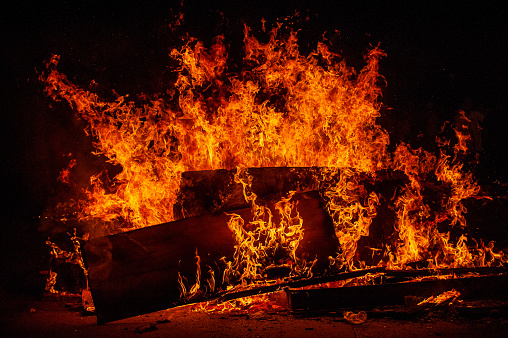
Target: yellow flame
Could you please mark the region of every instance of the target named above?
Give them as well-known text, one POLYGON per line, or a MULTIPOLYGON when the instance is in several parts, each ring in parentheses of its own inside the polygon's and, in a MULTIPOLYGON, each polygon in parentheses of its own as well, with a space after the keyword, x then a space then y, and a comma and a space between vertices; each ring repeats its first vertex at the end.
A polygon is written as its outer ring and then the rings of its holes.
POLYGON ((377 206, 379 202, 378 196, 373 192, 368 193, 364 186, 358 181, 358 174, 349 169, 343 169, 340 172, 338 181, 334 178, 331 172, 325 173, 328 177, 323 181, 330 181, 327 185, 323 196, 327 199, 327 208, 334 222, 335 233, 341 245, 342 252, 337 258, 341 264, 346 265, 350 270, 354 270, 354 260, 357 248, 357 243, 361 237, 369 235, 369 228, 373 220, 377 214, 377 206))
POLYGON ((293 192, 274 205, 274 209, 278 211, 280 218, 278 223, 273 220, 273 214, 271 208, 256 204, 257 195, 251 191, 252 176, 248 174, 246 170, 238 170, 234 180, 243 185, 245 199, 252 204, 253 219, 247 225, 239 214, 229 214, 231 218, 228 223, 228 227, 232 232, 236 241, 235 250, 232 261, 228 261, 224 258, 226 268, 224 272, 223 279, 226 284, 234 284, 239 281, 244 285, 266 277, 266 270, 273 267, 280 266, 288 267, 292 275, 308 275, 311 269, 304 260, 297 257, 296 252, 300 241, 303 237, 303 220, 296 209, 297 201, 292 201, 293 192))
MULTIPOLYGON (((181 275, 180 272, 177 273, 178 277, 177 276, 178 285, 180 292, 180 299, 186 300, 197 294, 201 287, 201 259, 196 248, 195 256, 196 260, 196 280, 194 284, 187 290, 186 282, 186 278, 181 275)), ((213 274, 212 277, 213 279, 213 274)))

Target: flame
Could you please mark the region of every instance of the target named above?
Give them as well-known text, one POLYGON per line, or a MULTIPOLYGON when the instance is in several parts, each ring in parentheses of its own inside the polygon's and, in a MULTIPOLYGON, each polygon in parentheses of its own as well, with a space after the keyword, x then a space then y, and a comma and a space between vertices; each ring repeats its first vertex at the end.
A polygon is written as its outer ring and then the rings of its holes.
POLYGON ((430 304, 439 305, 445 302, 453 301, 454 300, 461 296, 460 292, 454 289, 447 291, 435 296, 428 297, 417 304, 418 306, 426 304, 430 304))
MULTIPOLYGON (((57 178, 57 180, 63 183, 68 185, 72 185, 73 184, 71 178, 71 169, 77 164, 77 160, 75 159, 71 159, 67 167, 68 168, 66 168, 62 170, 57 178)), ((72 154, 69 154, 69 156, 72 156, 72 154)))
MULTIPOLYGON (((180 272, 177 273, 178 277, 177 282, 178 280, 178 284, 180 291, 180 300, 187 300, 198 294, 201 289, 201 259, 198 253, 198 249, 196 248, 195 256, 196 260, 196 280, 194 284, 189 288, 187 288, 186 283, 186 278, 181 275, 180 272)), ((213 279, 213 274, 211 277, 213 281, 208 281, 209 285, 214 285, 215 283, 213 279)))
POLYGON ((207 49, 197 40, 190 38, 184 46, 171 52, 171 56, 179 62, 178 77, 170 91, 174 99, 154 98, 142 105, 128 100, 128 96, 119 96, 113 101, 108 101, 71 83, 66 76, 56 70, 60 56, 53 56, 47 65, 47 72, 40 77, 46 84, 47 94, 56 100, 65 99, 89 125, 87 131, 95 140, 96 153, 106 156, 111 163, 121 166, 122 170, 114 179, 113 192, 108 192, 98 174, 90 179, 91 189, 86 192, 87 199, 81 211, 81 219, 88 222, 97 219, 107 223, 122 222, 124 227, 142 227, 174 220, 172 207, 176 200, 182 171, 244 167, 283 166, 300 166, 348 167, 369 173, 383 166, 389 134, 374 122, 379 115, 378 61, 385 54, 376 46, 365 55, 366 65, 358 74, 322 43, 318 43, 316 51, 307 56, 299 55, 296 32, 291 32, 287 40, 279 39, 280 24, 270 32, 270 40, 265 45, 252 36, 247 26, 244 33, 245 51, 244 63, 248 69, 239 74, 226 73, 227 55, 223 37, 218 37, 214 45, 207 49))
MULTIPOLYGON (((76 229, 74 229, 74 233, 71 235, 69 232, 68 234, 73 245, 73 251, 68 251, 61 249, 58 245, 54 243, 49 239, 45 242, 51 249, 50 254, 53 259, 58 259, 63 261, 67 263, 75 264, 81 268, 84 274, 86 281, 88 290, 88 271, 85 265, 82 254, 81 249, 81 241, 88 239, 88 234, 82 237, 78 237, 76 233, 76 229)), ((54 288, 56 284, 57 278, 57 273, 53 271, 51 266, 50 268, 49 275, 46 282, 46 290, 52 293, 57 293, 58 291, 54 288)))
POLYGON ((403 189, 404 193, 397 198, 395 205, 397 212, 397 217, 396 230, 399 236, 399 240, 395 255, 397 261, 394 265, 417 261, 423 258, 423 254, 428 252, 432 233, 434 228, 431 223, 426 221, 431 218, 430 208, 425 204, 422 192, 421 183, 417 176, 430 172, 435 164, 436 158, 422 149, 413 150, 404 144, 400 144, 396 149, 393 163, 395 170, 402 170, 410 181, 403 189))
POLYGON ((51 293, 58 293, 58 292, 55 288, 55 286, 57 282, 57 278, 58 274, 51 270, 50 269, 48 277, 46 281, 45 290, 51 293))
POLYGON ((466 199, 478 195, 480 188, 477 183, 473 180, 472 173, 465 172, 459 158, 469 152, 465 142, 470 138, 454 128, 457 139, 457 143, 452 147, 454 154, 453 158, 445 153, 444 147, 449 146, 449 142, 438 141, 441 147, 439 158, 421 149, 414 150, 404 144, 399 145, 396 150, 393 162, 394 169, 403 171, 409 180, 401 195, 396 199, 397 219, 396 228, 399 238, 395 253, 390 253, 390 261, 388 265, 393 268, 399 268, 408 263, 427 260, 431 266, 440 267, 482 266, 475 257, 483 254, 478 250, 474 256, 466 245, 467 239, 466 235, 461 235, 454 244, 450 240, 450 233, 440 233, 437 227, 439 223, 446 221, 453 227, 458 224, 462 227, 466 228, 466 221, 464 215, 467 211, 462 202, 466 199), (439 211, 433 211, 426 199, 422 185, 431 174, 435 176, 438 182, 448 187, 450 191, 449 195, 441 197, 441 207, 439 211))
MULTIPOLYGON (((104 172, 93 175, 81 201, 73 202, 79 210, 79 220, 104 227, 111 233, 172 221, 182 173, 186 171, 214 169, 238 169, 235 181, 243 185, 245 198, 252 206, 253 220, 245 220, 231 212, 228 226, 237 242, 233 258, 224 258, 223 282, 247 284, 265 278, 271 266, 287 266, 292 276, 311 276, 313 263, 300 260, 295 254, 303 234, 303 223, 291 194, 276 204, 274 210, 257 203, 257 196, 250 189, 249 167, 320 167, 320 190, 342 250, 329 260, 336 267, 351 270, 365 267, 366 263, 358 257, 358 243, 362 237, 368 237, 382 197, 389 203, 395 214, 392 241, 370 248, 383 258, 373 264, 401 270, 411 264, 424 261, 428 267, 485 266, 507 258, 493 251, 493 245, 471 247, 465 235, 457 236, 440 228, 445 223, 454 229, 466 227, 464 200, 479 195, 480 188, 463 165, 470 140, 466 123, 455 126, 456 144, 452 147, 453 155, 446 154, 451 142, 437 139, 441 151, 437 155, 401 142, 393 152, 388 151, 389 135, 375 120, 381 115, 379 61, 385 54, 379 46, 370 48, 364 56, 365 66, 358 72, 349 66, 325 41, 317 43, 314 51, 304 56, 299 51, 297 33, 279 23, 268 31, 263 21, 263 30, 268 42, 259 42, 249 28, 244 26, 244 52, 241 68, 231 64, 224 36, 218 36, 210 47, 192 37, 185 38, 182 46, 173 48, 169 56, 179 64, 174 70, 176 80, 169 84, 166 92, 149 97, 143 94, 132 100, 113 91, 115 99, 108 100, 78 86, 57 70, 59 56, 53 55, 41 77, 48 95, 55 100, 65 100, 88 125, 86 131, 94 140, 95 154, 104 156, 122 170, 111 179, 104 172), (381 195, 365 185, 365 180, 375 183, 381 171, 399 172, 404 178, 404 184, 396 188, 392 197, 381 195), (446 193, 433 197, 429 181, 446 193)), ((179 275, 183 296, 188 298, 202 287, 198 253, 197 281, 188 291, 179 275)), ((206 281, 210 290, 216 289, 214 274, 211 268, 210 279, 206 281)), ((468 121, 462 111, 462 121, 468 121)), ((70 177, 63 173, 62 181, 70 177)))
POLYGON ((271 209, 256 203, 257 195, 251 191, 252 177, 245 171, 239 170, 235 176, 235 181, 243 185, 245 199, 252 204, 253 219, 246 226, 242 217, 236 214, 229 214, 231 217, 227 225, 236 239, 235 252, 232 261, 223 260, 226 266, 222 280, 228 285, 233 285, 240 281, 243 286, 260 279, 266 279, 269 268, 282 267, 289 269, 291 276, 307 276, 311 274, 313 263, 309 266, 306 261, 297 257, 296 251, 303 236, 303 220, 296 209, 297 201, 291 201, 294 191, 273 206, 278 212, 281 221, 276 222, 271 209))
POLYGON ((217 303, 216 301, 202 302, 192 306, 192 311, 196 312, 215 313, 240 314, 250 314, 258 312, 262 312, 273 313, 287 311, 287 309, 281 305, 275 300, 273 300, 270 294, 264 294, 260 295, 255 295, 217 303))
POLYGON ((369 228, 373 220, 377 214, 378 197, 374 192, 368 193, 364 186, 358 180, 358 173, 349 169, 345 169, 340 172, 338 180, 334 179, 330 172, 326 173, 327 178, 326 181, 331 181, 325 190, 324 197, 328 199, 327 206, 329 212, 334 222, 335 233, 341 245, 342 253, 335 259, 333 263, 338 263, 342 265, 346 265, 350 270, 354 270, 354 260, 357 249, 357 243, 361 237, 369 235, 369 228))

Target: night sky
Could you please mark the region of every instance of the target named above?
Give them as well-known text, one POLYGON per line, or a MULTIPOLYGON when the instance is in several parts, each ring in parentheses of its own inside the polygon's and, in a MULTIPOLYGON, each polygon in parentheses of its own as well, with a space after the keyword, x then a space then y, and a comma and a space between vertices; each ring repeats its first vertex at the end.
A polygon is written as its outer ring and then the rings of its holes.
MULTIPOLYGON (((499 1, 384 2, 380 1, 261 1, 183 1, 183 8, 178 1, 164 1, 162 5, 128 1, 109 2, 105 5, 103 1, 63 2, 18 2, 13 6, 2 9, 0 40, 1 94, 2 191, 4 196, 2 218, 2 263, 12 266, 14 258, 24 261, 45 251, 42 235, 37 232, 37 217, 58 198, 57 174, 69 161, 63 154, 92 151, 90 140, 83 134, 84 123, 75 119, 70 109, 64 104, 55 103, 46 98, 37 79, 37 71, 43 70, 43 62, 55 54, 62 56, 59 69, 78 85, 86 86, 92 80, 121 94, 153 93, 163 90, 170 59, 167 55, 176 42, 168 27, 180 11, 184 13, 184 30, 208 44, 215 35, 225 34, 232 58, 241 54, 243 22, 258 30, 263 17, 270 26, 276 19, 299 13, 301 31, 299 36, 302 54, 310 53, 324 32, 349 65, 359 68, 363 66, 362 54, 371 46, 379 44, 388 56, 382 60, 380 72, 386 78, 387 86, 383 88, 383 116, 379 121, 391 134, 392 143, 406 141, 417 146, 432 147, 436 125, 454 120, 458 110, 477 111, 483 116, 482 147, 479 151, 481 163, 477 170, 478 179, 487 185, 495 181, 508 182, 508 165, 506 160, 508 116, 508 37, 507 12, 499 1), (22 253, 12 249, 21 247, 33 248, 22 253)), ((45 263, 42 257, 35 260, 36 270, 45 263)), ((30 274, 31 265, 20 273, 30 274)))

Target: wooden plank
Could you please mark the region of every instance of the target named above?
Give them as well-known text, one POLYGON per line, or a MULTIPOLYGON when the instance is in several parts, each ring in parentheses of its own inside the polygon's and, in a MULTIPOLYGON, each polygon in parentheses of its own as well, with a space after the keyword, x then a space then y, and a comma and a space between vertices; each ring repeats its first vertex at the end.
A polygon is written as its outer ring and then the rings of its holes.
MULTIPOLYGON (((230 260, 233 255, 235 242, 227 224, 230 216, 223 214, 197 216, 115 235, 95 239, 86 243, 84 247, 84 254, 89 273, 89 282, 95 306, 98 323, 104 323, 171 307, 179 304, 180 292, 178 286, 178 272, 189 278, 190 285, 194 283, 196 268, 195 252, 196 248, 201 259, 201 268, 205 274, 209 267, 214 269, 218 287, 222 279, 221 258, 225 257, 230 260)), ((317 272, 323 272, 328 265, 328 256, 333 255, 338 248, 338 243, 333 235, 333 225, 328 215, 323 209, 316 192, 293 196, 299 200, 298 210, 303 220, 304 236, 297 251, 298 255, 306 253, 310 259, 319 258, 315 268, 317 272)), ((252 219, 251 209, 247 208, 234 211, 246 220, 252 219)))
MULTIPOLYGON (((191 171, 183 173, 177 202, 174 206, 175 219, 190 217, 249 207, 243 195, 243 185, 234 181, 236 170, 218 169, 220 170, 191 171)), ((248 173, 252 178, 251 190, 258 196, 258 203, 275 203, 291 191, 306 192, 318 189, 318 182, 317 178, 320 168, 309 168, 305 167, 297 168, 280 167, 275 168, 265 167, 263 168, 248 168, 248 173)))
POLYGON ((503 267, 462 268, 423 269, 421 270, 388 270, 383 267, 374 267, 372 268, 324 275, 311 278, 294 279, 289 281, 274 285, 269 285, 238 292, 225 293, 219 297, 218 301, 223 301, 282 290, 286 288, 301 288, 314 285, 345 280, 349 279, 362 277, 368 274, 379 274, 391 284, 402 282, 407 282, 417 278, 435 276, 450 275, 454 275, 458 276, 472 273, 476 273, 481 275, 506 273, 507 269, 503 267))
POLYGON ((382 306, 404 305, 407 296, 412 296, 426 298, 454 289, 461 291, 461 299, 506 299, 508 296, 505 291, 508 286, 508 275, 501 275, 429 280, 414 282, 336 288, 329 288, 302 290, 286 289, 290 309, 295 312, 312 312, 342 310, 364 310, 382 306))
POLYGON ((225 293, 216 300, 219 302, 226 301, 239 298, 268 293, 279 291, 288 288, 300 288, 312 285, 344 280, 352 278, 364 277, 366 274, 382 272, 386 269, 377 267, 361 270, 355 270, 357 271, 339 273, 323 276, 309 278, 295 279, 277 284, 264 286, 243 291, 229 293, 225 293))

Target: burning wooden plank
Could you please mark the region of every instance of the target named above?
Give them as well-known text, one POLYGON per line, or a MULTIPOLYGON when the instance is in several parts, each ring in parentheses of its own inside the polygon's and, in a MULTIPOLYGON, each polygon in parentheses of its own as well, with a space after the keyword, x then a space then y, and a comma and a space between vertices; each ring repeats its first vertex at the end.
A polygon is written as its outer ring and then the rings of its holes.
MULTIPOLYGON (((179 284, 179 274, 194 282, 196 273, 196 251, 200 258, 200 267, 203 271, 203 279, 209 279, 212 274, 206 271, 214 271, 216 286, 208 284, 206 288, 207 295, 211 295, 221 287, 222 272, 221 263, 222 256, 230 259, 233 255, 236 243, 228 226, 229 215, 224 214, 206 215, 184 219, 115 235, 95 239, 87 243, 84 248, 86 262, 88 266, 90 285, 95 305, 98 323, 103 323, 171 307, 179 304, 181 294, 179 284)), ((318 259, 313 269, 322 272, 328 265, 327 258, 337 252, 338 244, 333 234, 333 226, 327 213, 323 210, 321 202, 314 193, 293 196, 298 200, 298 212, 304 221, 303 226, 304 234, 296 253, 301 258, 304 252, 309 260, 318 259)), ((251 209, 246 208, 234 211, 245 220, 252 218, 251 209)), ((194 300, 205 299, 204 292, 194 300)))
MULTIPOLYGON (((460 292, 462 299, 506 299, 507 295, 505 291, 508 286, 508 277, 504 268, 484 270, 480 268, 475 273, 489 273, 493 271, 501 271, 505 273, 492 275, 485 275, 443 279, 435 277, 424 280, 395 283, 388 283, 376 285, 347 286, 343 287, 303 289, 286 289, 290 309, 295 312, 313 312, 343 310, 363 310, 386 306, 405 305, 407 297, 427 298, 454 289, 460 292)), ((401 272, 394 272, 395 275, 405 274, 401 272)))
MULTIPOLYGON (((219 170, 189 171, 183 173, 177 203, 173 206, 175 219, 190 217, 249 207, 245 199, 242 185, 234 180, 236 170, 217 169, 219 170)), ((252 178, 250 189, 257 195, 259 201, 267 203, 274 203, 280 200, 280 196, 286 196, 290 191, 301 192, 306 192, 318 189, 318 176, 321 169, 316 167, 305 167, 297 168, 282 167, 270 168, 264 167, 262 168, 249 168, 248 173, 252 178)))

